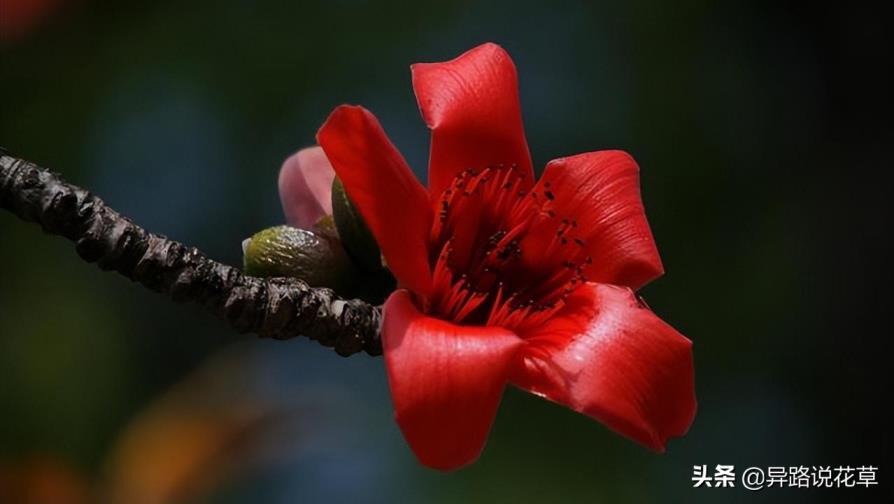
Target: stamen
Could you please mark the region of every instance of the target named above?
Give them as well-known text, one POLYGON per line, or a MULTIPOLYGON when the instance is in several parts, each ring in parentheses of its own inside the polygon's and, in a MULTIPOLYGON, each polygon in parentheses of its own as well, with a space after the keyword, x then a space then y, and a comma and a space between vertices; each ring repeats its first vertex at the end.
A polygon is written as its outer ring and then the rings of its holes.
POLYGON ((571 216, 559 215, 555 204, 557 197, 548 181, 543 182, 541 194, 527 190, 517 165, 496 164, 479 169, 470 168, 459 173, 437 201, 437 214, 431 235, 433 255, 433 293, 428 305, 433 314, 457 323, 494 325, 520 330, 541 324, 563 307, 567 296, 586 280, 582 271, 593 262, 586 250, 586 240, 576 233, 578 224, 571 216))

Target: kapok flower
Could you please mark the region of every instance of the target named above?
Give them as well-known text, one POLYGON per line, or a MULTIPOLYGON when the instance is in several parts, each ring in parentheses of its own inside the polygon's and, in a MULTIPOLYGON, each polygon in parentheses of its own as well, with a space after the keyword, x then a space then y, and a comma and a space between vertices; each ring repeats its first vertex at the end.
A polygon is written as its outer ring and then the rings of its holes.
POLYGON ((663 451, 668 438, 686 433, 696 409, 691 342, 660 319, 633 292, 664 272, 640 199, 638 166, 630 155, 620 151, 591 152, 550 161, 536 183, 522 125, 515 66, 506 52, 495 44, 484 44, 448 62, 412 65, 412 81, 422 116, 432 132, 428 191, 419 183, 374 116, 364 108, 344 105, 335 109, 316 136, 348 194, 373 233, 399 285, 384 304, 382 338, 388 378, 397 421, 408 444, 423 464, 448 471, 474 461, 482 450, 507 382, 588 415, 614 430, 654 450, 663 451))

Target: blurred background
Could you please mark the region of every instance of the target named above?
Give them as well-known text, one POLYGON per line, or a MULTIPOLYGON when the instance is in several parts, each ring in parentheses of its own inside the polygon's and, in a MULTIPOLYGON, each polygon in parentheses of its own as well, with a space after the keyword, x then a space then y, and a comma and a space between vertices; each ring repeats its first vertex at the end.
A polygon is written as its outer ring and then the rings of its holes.
MULTIPOLYGON (((429 137, 413 100, 408 64, 449 59, 486 40, 502 44, 516 60, 529 144, 537 167, 556 157, 605 148, 625 148, 641 163, 644 201, 668 274, 642 291, 654 311, 694 341, 699 412, 688 436, 671 442, 665 455, 655 455, 584 417, 513 389, 507 391, 486 450, 477 465, 445 475, 418 466, 393 421, 382 359, 360 355, 344 359, 308 340, 270 341, 241 336, 193 305, 179 305, 77 259, 72 244, 0 212, 0 501, 64 504, 109 499, 132 503, 449 502, 852 502, 870 498, 867 489, 745 491, 692 488, 692 465, 880 465, 890 449, 890 402, 891 223, 891 30, 881 13, 850 3, 806 9, 777 2, 413 2, 341 0, 317 3, 235 0, 130 1, 0 0, 0 145, 87 188, 148 229, 193 245, 224 263, 241 263, 240 240, 282 220, 275 179, 282 160, 313 141, 316 130, 333 107, 344 102, 364 104, 373 111, 420 176, 424 177, 429 137)), ((881 465, 879 481, 889 487, 889 467, 881 465)))

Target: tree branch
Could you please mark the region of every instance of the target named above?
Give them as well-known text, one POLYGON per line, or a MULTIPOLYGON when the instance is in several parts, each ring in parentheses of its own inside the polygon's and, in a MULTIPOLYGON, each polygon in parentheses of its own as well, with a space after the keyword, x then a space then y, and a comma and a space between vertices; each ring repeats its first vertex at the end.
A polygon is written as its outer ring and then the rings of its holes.
POLYGON ((246 275, 236 268, 211 260, 198 250, 145 230, 106 205, 102 200, 83 189, 67 183, 57 174, 11 155, 0 146, 0 207, 10 211, 24 221, 39 223, 45 232, 62 236, 74 242, 77 253, 86 261, 95 262, 102 270, 113 270, 151 290, 167 294, 176 302, 191 301, 202 305, 241 333, 252 332, 264 337, 284 339, 305 335, 345 356, 364 351, 371 355, 381 355, 379 332, 381 310, 360 300, 342 300, 330 289, 309 287, 306 283, 294 278, 259 278, 246 275))

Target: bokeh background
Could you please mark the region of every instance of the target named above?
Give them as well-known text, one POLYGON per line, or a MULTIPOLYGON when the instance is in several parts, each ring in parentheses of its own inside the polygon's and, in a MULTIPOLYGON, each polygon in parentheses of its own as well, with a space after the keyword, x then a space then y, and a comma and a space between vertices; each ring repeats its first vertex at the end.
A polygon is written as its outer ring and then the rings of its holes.
POLYGON ((880 485, 889 486, 890 409, 891 217, 891 30, 881 13, 850 3, 807 9, 779 2, 414 2, 339 0, 319 3, 236 0, 130 1, 1 0, 0 144, 89 188, 144 227, 201 248, 216 260, 239 264, 241 239, 282 220, 275 180, 282 159, 313 142, 315 131, 335 105, 361 102, 373 111, 420 176, 424 177, 429 139, 411 93, 409 63, 449 59, 486 40, 501 43, 518 65, 524 118, 535 163, 588 150, 623 148, 640 161, 645 204, 668 274, 642 291, 655 311, 694 341, 700 410, 688 436, 672 442, 666 455, 655 455, 582 416, 515 390, 507 391, 487 448, 477 465, 448 475, 419 467, 393 424, 382 360, 360 355, 344 359, 308 340, 269 341, 240 336, 194 306, 179 305, 78 260, 71 244, 0 212, 0 481, 10 502, 81 503, 103 498, 129 502, 289 503, 294 502, 852 502, 871 498, 868 490, 693 490, 692 465, 880 465, 880 485))

